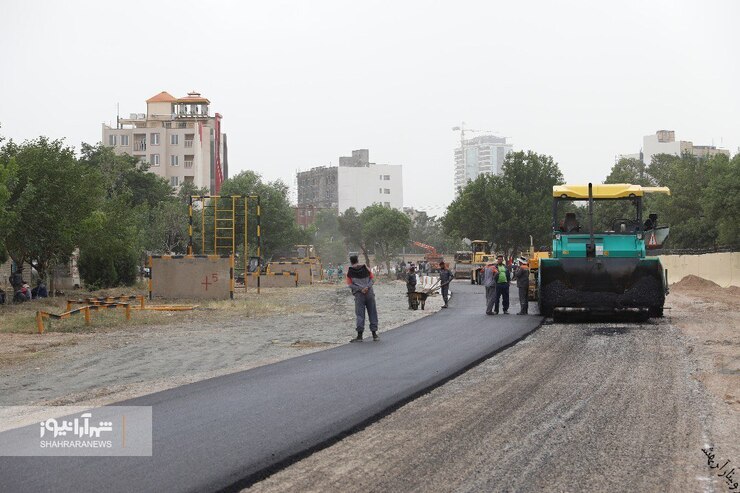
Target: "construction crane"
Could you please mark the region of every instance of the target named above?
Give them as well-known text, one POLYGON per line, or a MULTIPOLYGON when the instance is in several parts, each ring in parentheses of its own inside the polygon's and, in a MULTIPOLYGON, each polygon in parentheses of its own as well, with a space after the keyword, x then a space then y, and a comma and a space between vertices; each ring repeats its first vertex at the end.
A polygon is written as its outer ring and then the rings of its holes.
POLYGON ((438 253, 435 247, 420 242, 414 241, 410 242, 415 246, 422 248, 426 251, 424 258, 430 265, 432 272, 435 272, 439 270, 439 265, 443 260, 442 255, 438 253))

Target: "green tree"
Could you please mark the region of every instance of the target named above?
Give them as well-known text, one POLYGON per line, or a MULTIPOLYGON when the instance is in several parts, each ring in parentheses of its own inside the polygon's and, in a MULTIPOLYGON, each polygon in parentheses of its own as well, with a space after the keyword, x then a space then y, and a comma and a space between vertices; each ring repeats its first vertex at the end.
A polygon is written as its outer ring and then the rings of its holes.
POLYGON ((550 156, 521 151, 507 154, 502 169, 502 175, 482 175, 462 189, 450 205, 442 219, 442 223, 445 233, 453 237, 486 240, 492 242, 497 250, 512 255, 529 244, 531 234, 536 245, 545 245, 549 242, 551 231, 551 216, 552 186, 563 183, 563 176, 558 166, 550 156))
POLYGON ((16 177, 10 183, 7 207, 12 217, 12 223, 7 232, 6 245, 8 252, 22 275, 24 263, 34 260, 40 279, 46 279, 48 270, 54 263, 67 261, 80 239, 80 225, 90 214, 100 194, 100 175, 93 169, 77 161, 71 148, 64 145, 63 141, 40 137, 17 146, 11 142, 6 143, 0 153, 0 165, 17 169, 16 177))
POLYGON ((345 244, 349 250, 353 250, 357 249, 363 254, 366 265, 370 266, 368 251, 368 247, 365 240, 363 225, 359 214, 352 206, 338 217, 339 229, 345 240, 345 244))
POLYGON ((650 211, 657 213, 659 223, 670 225, 669 245, 676 248, 703 248, 715 246, 718 238, 717 222, 707 219, 702 202, 702 198, 709 185, 710 178, 708 161, 689 154, 678 156, 660 154, 654 156, 647 170, 657 185, 670 187, 671 196, 659 195, 651 198, 650 211))
POLYGON ((716 156, 708 162, 707 170, 709 177, 706 189, 702 193, 702 201, 705 218, 716 225, 717 236, 716 240, 719 245, 736 247, 740 245, 740 194, 740 152, 730 159, 722 155, 716 156))
POLYGON ((362 235, 366 243, 371 244, 374 248, 375 257, 377 262, 384 262, 387 270, 390 274, 390 262, 397 254, 397 250, 409 243, 409 233, 411 226, 411 219, 399 210, 376 204, 364 209, 359 216, 362 227, 362 235))
POLYGON ((182 254, 186 254, 189 240, 188 227, 188 205, 175 197, 161 202, 149 212, 150 222, 145 243, 146 250, 156 252, 182 254))
MULTIPOLYGON (((11 195, 11 190, 14 186, 17 175, 17 168, 14 157, 5 159, 0 154, 0 264, 6 262, 8 258, 7 251, 5 245, 5 240, 8 233, 12 228, 14 216, 13 212, 9 210, 8 205, 11 195)), ((4 140, 0 135, 0 153, 2 153, 2 144, 4 140)))
POLYGON ((336 211, 329 209, 319 211, 314 224, 308 231, 312 237, 318 253, 324 263, 338 264, 347 262, 346 253, 345 242, 339 226, 339 219, 336 211))
POLYGON ((131 208, 146 204, 151 209, 172 196, 172 188, 165 179, 151 172, 148 164, 140 162, 138 158, 127 154, 117 155, 112 148, 99 143, 94 146, 82 143, 80 162, 98 170, 102 176, 101 183, 108 199, 123 196, 131 208))
POLYGON ((128 212, 126 199, 119 197, 105 203, 81 223, 81 230, 84 234, 80 242, 80 257, 78 263, 80 275, 88 288, 93 289, 107 288, 119 285, 131 285, 135 283, 137 275, 137 268, 141 251, 138 241, 137 230, 139 223, 137 216, 128 212))
POLYGON ((448 236, 444 231, 441 220, 434 216, 430 216, 424 211, 418 213, 412 221, 410 236, 411 240, 427 244, 434 247, 438 252, 444 252, 453 253, 464 248, 464 244, 458 239, 448 236))
MULTIPOLYGON (((223 184, 220 192, 221 196, 258 194, 260 197, 261 211, 262 255, 268 258, 283 251, 290 250, 300 237, 300 232, 295 222, 294 213, 288 195, 289 189, 287 185, 280 180, 269 182, 263 182, 259 174, 252 171, 244 171, 227 180, 223 184)), ((255 208, 250 206, 248 216, 250 245, 254 246, 256 242, 252 240, 256 235, 256 213, 255 208)), ((243 231, 237 231, 237 238, 243 238, 243 231)))

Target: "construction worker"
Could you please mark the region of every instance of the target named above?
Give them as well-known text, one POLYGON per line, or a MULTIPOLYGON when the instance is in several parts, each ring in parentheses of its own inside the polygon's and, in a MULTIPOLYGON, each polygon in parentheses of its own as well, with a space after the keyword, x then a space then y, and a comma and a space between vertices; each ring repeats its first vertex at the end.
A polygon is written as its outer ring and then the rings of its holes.
POLYGON ((374 292, 372 288, 374 281, 374 277, 371 271, 363 264, 359 264, 357 255, 354 255, 349 258, 351 265, 347 271, 346 281, 355 299, 356 327, 357 337, 350 342, 361 342, 363 339, 363 334, 365 326, 365 314, 366 310, 370 321, 370 328, 374 341, 380 340, 377 333, 378 325, 378 318, 374 292))
POLYGON ((494 314, 499 314, 499 304, 500 298, 503 298, 503 313, 508 315, 509 301, 509 284, 511 280, 511 276, 510 271, 505 264, 503 255, 498 255, 495 267, 495 297, 494 314))
POLYGON ((520 258, 518 262, 518 267, 513 276, 516 281, 519 296, 520 310, 516 315, 524 315, 528 314, 528 301, 529 279, 529 269, 527 260, 524 258, 520 258))
POLYGON ((483 269, 482 275, 486 298, 486 315, 494 315, 493 310, 492 312, 495 299, 496 287, 496 274, 495 265, 493 262, 489 262, 483 269))
POLYGON ((448 270, 445 263, 442 260, 439 264, 439 277, 442 296, 444 303, 443 308, 448 308, 449 290, 449 285, 454 278, 454 276, 451 271, 448 270))
POLYGON ((406 277, 407 292, 408 296, 409 304, 409 309, 413 309, 412 295, 416 290, 417 279, 414 265, 412 263, 409 268, 409 271, 406 277))

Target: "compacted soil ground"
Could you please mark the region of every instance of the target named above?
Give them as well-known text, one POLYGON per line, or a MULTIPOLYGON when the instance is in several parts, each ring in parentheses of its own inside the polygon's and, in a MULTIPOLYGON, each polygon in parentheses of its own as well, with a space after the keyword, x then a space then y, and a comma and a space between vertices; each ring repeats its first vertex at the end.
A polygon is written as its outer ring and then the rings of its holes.
POLYGON ((711 446, 715 464, 740 464, 740 368, 740 295, 737 288, 723 288, 692 276, 673 286, 665 318, 644 323, 546 323, 530 337, 367 427, 251 486, 250 492, 303 491, 730 491, 731 483, 713 468, 703 450, 711 446))

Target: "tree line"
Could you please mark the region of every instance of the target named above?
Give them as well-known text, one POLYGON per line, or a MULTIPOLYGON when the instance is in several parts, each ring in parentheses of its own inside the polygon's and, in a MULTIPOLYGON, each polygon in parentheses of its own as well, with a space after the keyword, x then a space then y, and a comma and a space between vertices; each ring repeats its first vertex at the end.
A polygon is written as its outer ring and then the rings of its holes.
MULTIPOLYGON (((29 264, 34 266, 40 280, 46 281, 52 269, 68 261, 75 250, 79 249, 78 265, 81 278, 90 289, 134 284, 148 253, 186 253, 188 242, 188 195, 208 195, 187 182, 175 191, 164 178, 148 171, 148 165, 129 155, 117 155, 111 147, 82 143, 79 155, 63 141, 41 137, 18 144, 0 137, 0 264, 12 258, 20 275, 30 281, 30 274, 23 271, 29 264)), ((295 223, 286 185, 282 181, 266 182, 255 172, 245 171, 224 182, 220 194, 259 194, 261 199, 264 254, 288 248, 306 236, 295 223)), ((194 234, 198 239, 200 224, 196 223, 194 234)), ((200 253, 200 242, 195 242, 195 253, 200 253)))
MULTIPOLYGON (((721 154, 709 157, 697 157, 690 154, 680 156, 658 154, 648 166, 638 159, 621 158, 613 166, 603 183, 627 183, 645 186, 665 186, 671 188, 671 195, 647 194, 644 199, 644 217, 649 213, 658 213, 658 224, 671 226, 670 235, 664 247, 680 249, 729 247, 736 248, 740 245, 740 170, 740 153, 731 158, 721 154)), ((552 218, 552 186, 564 183, 563 174, 551 156, 522 151, 508 153, 503 164, 501 175, 481 175, 461 189, 441 220, 445 233, 451 237, 488 240, 496 250, 514 256, 529 246, 531 234, 535 248, 547 247, 551 244, 552 218)), ((631 217, 630 204, 620 203, 600 204, 594 215, 595 229, 609 230, 615 219, 631 217)))

